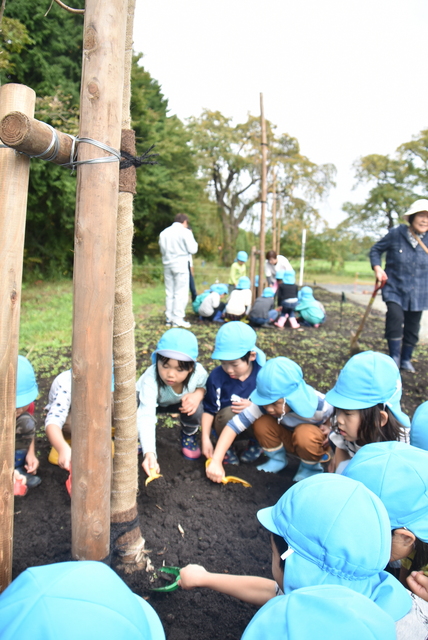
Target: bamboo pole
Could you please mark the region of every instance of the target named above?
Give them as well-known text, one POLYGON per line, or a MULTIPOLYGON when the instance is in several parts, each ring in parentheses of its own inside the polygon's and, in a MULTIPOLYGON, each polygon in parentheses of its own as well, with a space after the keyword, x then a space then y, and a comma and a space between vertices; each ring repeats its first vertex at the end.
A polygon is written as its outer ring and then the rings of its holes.
MULTIPOLYGON (((75 236, 73 334, 72 355, 72 464, 73 474, 71 514, 72 518, 72 555, 75 560, 101 560, 109 555, 110 539, 111 429, 112 334, 113 330, 117 208, 118 204, 119 162, 111 162, 80 165, 77 170, 77 190, 75 236)), ((124 68, 124 54, 127 0, 86 0, 83 45, 83 60, 80 107, 80 137, 92 138, 116 149, 120 149, 124 68)), ((112 155, 90 144, 79 144, 78 161, 112 155)))
MULTIPOLYGON (((24 244, 28 186, 30 163, 28 158, 8 149, 0 149, 0 280, 1 284, 0 317, 0 559, 0 593, 11 583, 12 571, 14 495, 13 482, 15 439, 16 379, 24 244)), ((34 115, 35 99, 35 91, 23 85, 7 84, 0 87, 0 117, 12 110, 19 108, 30 117, 34 115)))
POLYGON ((254 245, 251 249, 250 256, 250 278, 251 286, 252 302, 253 304, 256 296, 255 276, 256 272, 256 248, 254 245))
POLYGON ((275 252, 277 243, 276 238, 277 233, 276 224, 276 171, 274 171, 273 180, 273 191, 272 214, 272 247, 275 252))
POLYGON ((18 111, 13 111, 4 116, 0 122, 0 138, 5 144, 19 152, 38 157, 44 160, 51 160, 53 163, 61 165, 69 162, 72 148, 72 138, 68 135, 56 129, 52 130, 52 128, 47 124, 30 117, 23 113, 18 111), (56 156, 51 159, 55 151, 57 151, 56 156), (58 145, 56 149, 55 144, 56 139, 58 145))
POLYGON ((263 101, 263 95, 261 92, 260 95, 261 125, 261 142, 262 156, 261 179, 261 209, 260 232, 260 252, 259 275, 258 296, 261 296, 264 287, 265 277, 265 225, 266 211, 267 189, 266 171, 267 153, 266 122, 265 124, 263 101))

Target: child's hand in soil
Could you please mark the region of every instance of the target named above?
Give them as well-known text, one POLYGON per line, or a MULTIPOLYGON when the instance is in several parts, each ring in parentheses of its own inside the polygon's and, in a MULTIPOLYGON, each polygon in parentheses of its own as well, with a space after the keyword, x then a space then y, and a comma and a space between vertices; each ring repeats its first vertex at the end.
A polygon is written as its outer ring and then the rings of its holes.
POLYGON ((217 483, 221 483, 224 476, 225 476, 225 472, 222 464, 212 459, 210 463, 206 468, 206 474, 208 478, 212 481, 217 483))
POLYGON ((71 447, 65 441, 58 452, 58 466, 70 472, 71 464, 71 447))
POLYGON ((415 594, 424 600, 428 602, 428 578, 423 571, 413 571, 407 578, 407 584, 410 590, 415 594))
POLYGON ((180 579, 178 584, 182 588, 186 590, 202 586, 208 574, 205 568, 200 565, 194 564, 189 564, 180 570, 180 579))
POLYGON ((25 464, 24 466, 28 474, 35 474, 39 466, 39 461, 38 459, 33 452, 29 451, 28 450, 27 456, 26 454, 25 464))
POLYGON ((252 404, 250 400, 242 398, 239 399, 241 400, 232 402, 231 408, 234 413, 239 413, 248 407, 252 404))
POLYGON ((149 452, 145 454, 144 459, 142 463, 142 467, 145 472, 149 477, 150 475, 150 470, 154 468, 156 472, 156 473, 160 473, 160 467, 157 461, 157 459, 154 453, 150 452, 149 452))
POLYGON ((180 411, 189 415, 193 415, 196 411, 201 401, 201 394, 198 389, 195 392, 186 394, 182 396, 180 411))

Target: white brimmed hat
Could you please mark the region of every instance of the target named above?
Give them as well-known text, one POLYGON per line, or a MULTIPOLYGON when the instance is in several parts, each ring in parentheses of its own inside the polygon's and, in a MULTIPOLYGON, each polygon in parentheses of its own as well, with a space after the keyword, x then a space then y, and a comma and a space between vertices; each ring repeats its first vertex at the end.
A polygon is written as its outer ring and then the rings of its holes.
POLYGON ((424 211, 428 212, 428 199, 417 199, 411 206, 407 212, 403 214, 404 218, 424 211))

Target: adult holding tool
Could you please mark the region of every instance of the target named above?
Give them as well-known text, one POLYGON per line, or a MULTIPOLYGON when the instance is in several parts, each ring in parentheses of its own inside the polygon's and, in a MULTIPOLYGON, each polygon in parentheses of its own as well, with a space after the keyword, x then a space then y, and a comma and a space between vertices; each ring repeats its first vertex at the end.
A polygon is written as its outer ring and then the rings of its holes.
POLYGON ((382 296, 387 306, 385 337, 388 342, 389 354, 401 369, 415 373, 411 360, 413 351, 418 341, 422 311, 428 309, 428 199, 416 200, 404 215, 408 225, 402 224, 392 229, 370 249, 370 261, 378 282, 383 283, 382 296), (386 260, 385 271, 381 265, 381 255, 386 252, 386 260))

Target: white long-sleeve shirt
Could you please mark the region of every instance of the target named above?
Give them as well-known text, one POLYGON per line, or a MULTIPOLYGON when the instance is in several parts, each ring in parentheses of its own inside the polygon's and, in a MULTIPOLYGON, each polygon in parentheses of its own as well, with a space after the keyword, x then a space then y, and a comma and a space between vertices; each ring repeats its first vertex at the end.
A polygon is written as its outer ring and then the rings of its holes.
POLYGON ((265 262, 265 274, 268 282, 273 283, 275 279, 276 272, 281 271, 288 270, 286 271, 293 269, 290 263, 286 257, 281 255, 277 255, 277 264, 271 264, 267 259, 265 262))
POLYGON ((171 226, 163 230, 159 237, 159 243, 162 256, 162 260, 164 267, 172 268, 176 271, 185 273, 188 269, 189 258, 191 254, 196 254, 198 249, 198 245, 191 230, 185 227, 182 223, 174 222, 171 226))

